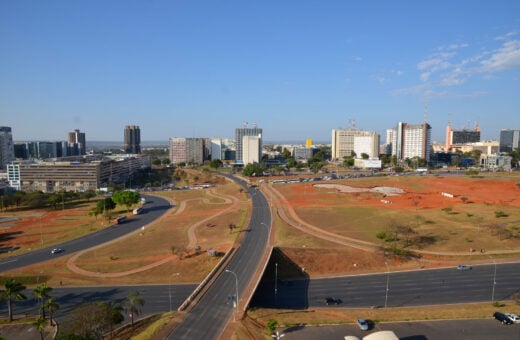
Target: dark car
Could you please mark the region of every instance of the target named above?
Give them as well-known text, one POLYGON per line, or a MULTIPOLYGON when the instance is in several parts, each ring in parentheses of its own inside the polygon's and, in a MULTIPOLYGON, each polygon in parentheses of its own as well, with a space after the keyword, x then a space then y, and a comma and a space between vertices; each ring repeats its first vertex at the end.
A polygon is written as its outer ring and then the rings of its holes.
POLYGON ((327 297, 325 300, 326 305, 337 305, 342 303, 342 300, 338 298, 332 297, 327 297))
POLYGON ((63 252, 64 252, 64 250, 60 248, 55 248, 51 250, 51 254, 57 254, 63 252))
POLYGON ((503 313, 499 312, 495 312, 493 315, 494 318, 499 321, 506 325, 508 325, 513 324, 513 320, 507 315, 503 313))

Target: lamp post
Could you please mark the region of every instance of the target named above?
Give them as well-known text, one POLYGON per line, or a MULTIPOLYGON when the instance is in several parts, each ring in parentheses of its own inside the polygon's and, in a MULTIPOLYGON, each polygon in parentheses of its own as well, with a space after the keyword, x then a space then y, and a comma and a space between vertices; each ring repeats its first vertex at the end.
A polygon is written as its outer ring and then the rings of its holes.
POLYGON ((389 269, 388 264, 385 260, 385 264, 387 269, 387 279, 386 283, 385 300, 385 308, 387 308, 388 293, 389 289, 389 269))
POLYGON ((277 271, 278 263, 275 263, 275 289, 274 287, 275 299, 277 296, 277 271))
POLYGON ((238 278, 235 272, 232 271, 228 269, 225 269, 225 273, 226 272, 233 274, 235 278, 236 288, 235 304, 235 308, 234 321, 236 322, 238 307, 238 300, 239 302, 238 293, 238 278))
POLYGON ((492 258, 494 265, 494 274, 493 278, 492 295, 492 303, 494 303, 494 297, 496 281, 496 276, 497 268, 496 261, 493 259, 492 258))
POLYGON ((169 290, 169 301, 170 309, 169 307, 170 313, 172 310, 172 293, 171 295, 172 276, 177 276, 181 274, 179 273, 174 273, 170 275, 169 290))

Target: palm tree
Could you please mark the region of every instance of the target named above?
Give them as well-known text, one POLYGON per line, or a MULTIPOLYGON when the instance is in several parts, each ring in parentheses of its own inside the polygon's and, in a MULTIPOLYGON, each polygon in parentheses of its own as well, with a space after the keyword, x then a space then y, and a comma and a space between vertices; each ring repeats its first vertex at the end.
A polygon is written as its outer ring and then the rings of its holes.
POLYGON ((112 339, 112 334, 114 325, 118 324, 124 321, 124 317, 123 313, 124 309, 122 305, 113 301, 105 303, 104 304, 106 316, 106 320, 109 324, 110 336, 112 339))
POLYGON ((2 299, 6 299, 8 307, 9 321, 13 321, 12 300, 26 300, 27 298, 22 292, 26 287, 22 284, 14 279, 8 279, 5 284, 5 290, 0 291, 0 296, 2 299))
POLYGON ((130 314, 132 327, 134 324, 134 315, 139 315, 140 311, 139 306, 143 306, 144 305, 144 301, 143 299, 139 297, 139 293, 140 292, 136 291, 134 293, 127 297, 127 299, 130 305, 130 314))
POLYGON ((45 321, 43 318, 39 317, 33 323, 37 328, 40 334, 40 336, 41 340, 44 340, 45 321))
POLYGON ((39 302, 40 308, 40 317, 44 319, 45 321, 45 314, 44 303, 46 298, 49 298, 49 294, 52 290, 52 288, 47 286, 45 282, 35 288, 33 291, 34 296, 35 295, 39 302))
POLYGON ((55 298, 51 297, 45 301, 44 306, 49 312, 49 317, 50 325, 53 326, 53 315, 55 311, 59 309, 59 305, 56 303, 55 298))

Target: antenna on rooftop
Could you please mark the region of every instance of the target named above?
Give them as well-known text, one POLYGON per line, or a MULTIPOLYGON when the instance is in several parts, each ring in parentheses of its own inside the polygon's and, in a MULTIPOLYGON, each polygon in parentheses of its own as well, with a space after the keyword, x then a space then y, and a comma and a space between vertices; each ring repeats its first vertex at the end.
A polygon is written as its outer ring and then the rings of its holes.
POLYGON ((356 128, 356 122, 355 118, 350 118, 348 121, 348 128, 351 129, 355 130, 356 128))

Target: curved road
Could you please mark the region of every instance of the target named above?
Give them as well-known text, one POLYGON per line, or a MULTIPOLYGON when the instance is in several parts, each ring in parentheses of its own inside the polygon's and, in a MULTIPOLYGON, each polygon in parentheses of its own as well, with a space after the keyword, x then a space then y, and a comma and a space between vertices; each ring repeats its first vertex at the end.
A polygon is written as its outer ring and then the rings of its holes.
POLYGON ((16 269, 25 266, 31 265, 50 260, 54 258, 66 255, 98 245, 107 242, 125 235, 142 228, 155 220, 164 214, 170 207, 169 201, 163 198, 155 196, 142 196, 146 198, 147 202, 143 207, 145 213, 133 216, 124 223, 120 225, 113 225, 88 235, 59 244, 27 253, 7 258, 0 260, 0 272, 16 269), (49 252, 54 248, 61 248, 65 250, 63 253, 55 254, 49 252))

